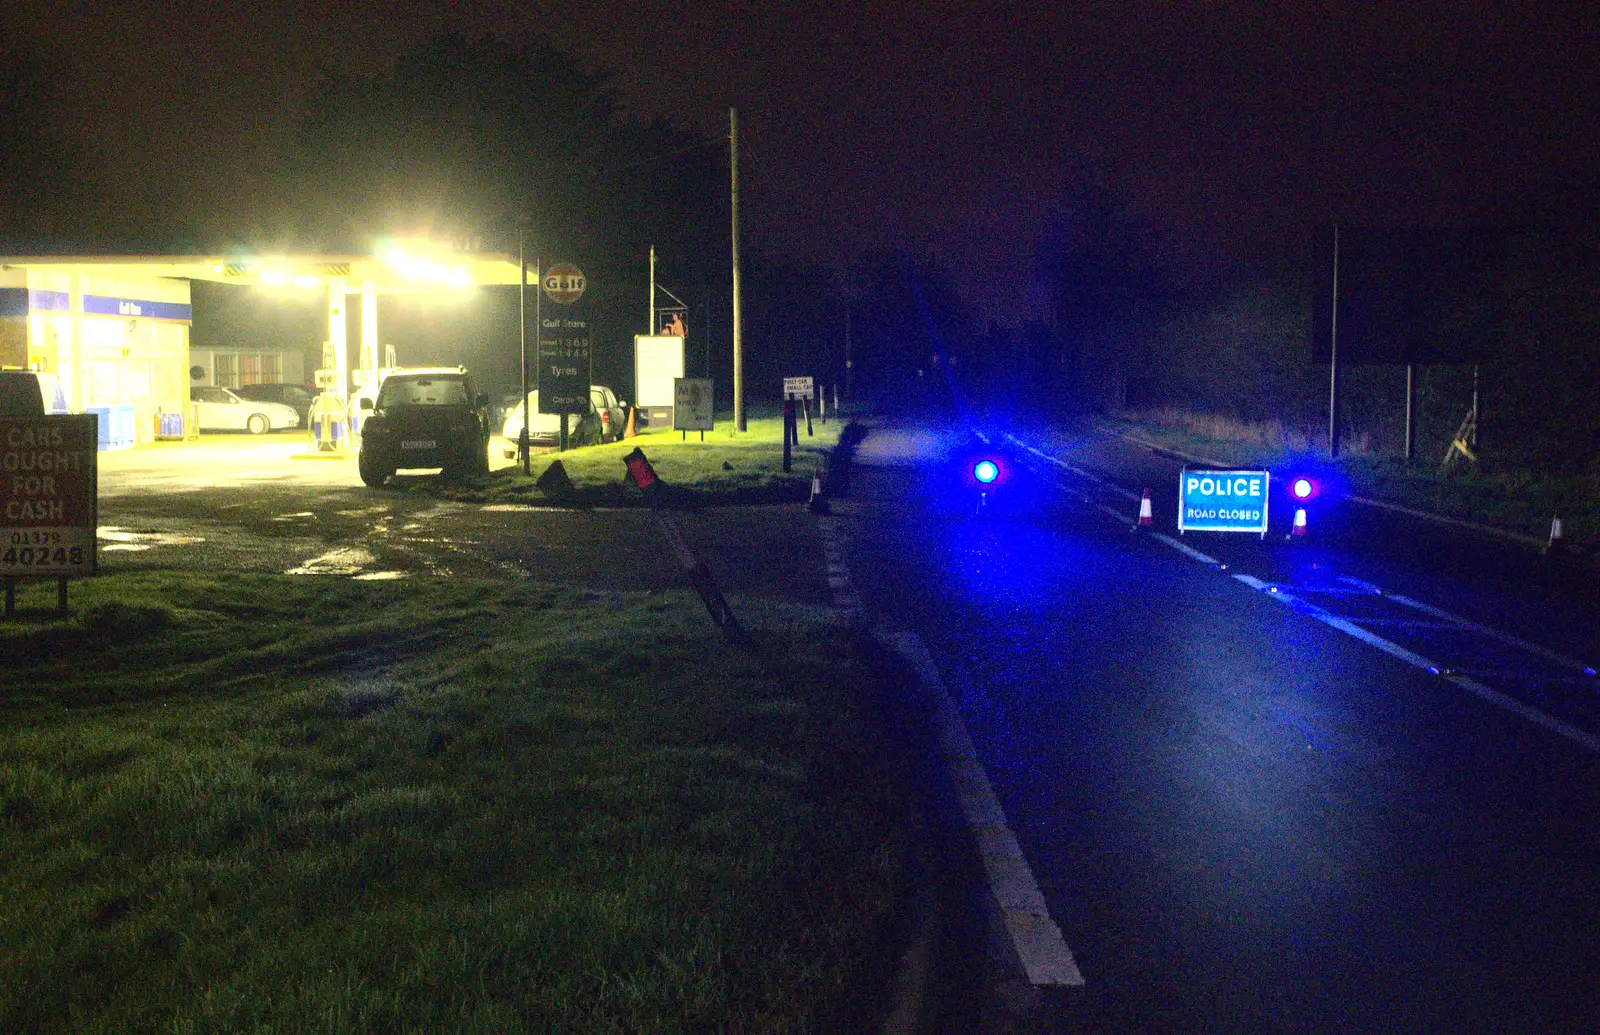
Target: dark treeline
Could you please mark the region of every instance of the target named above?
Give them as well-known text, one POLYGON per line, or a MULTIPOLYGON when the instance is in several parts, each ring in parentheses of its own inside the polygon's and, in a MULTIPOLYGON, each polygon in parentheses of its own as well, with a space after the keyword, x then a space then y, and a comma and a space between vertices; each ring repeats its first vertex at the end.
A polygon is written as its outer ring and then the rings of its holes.
MULTIPOLYGON (((1122 200, 1114 187, 1086 172, 1062 193, 1057 214, 1039 233, 1035 270, 1051 301, 1049 317, 1019 328, 976 327, 948 285, 949 276, 926 262, 866 263, 871 272, 855 277, 857 363, 863 386, 897 399, 911 389, 953 381, 960 396, 982 409, 1052 415, 1075 409, 1175 410, 1275 428, 1280 441, 1305 448, 1326 447, 1329 365, 1312 349, 1315 332, 1332 307, 1319 304, 1318 281, 1329 277, 1331 234, 1309 227, 1252 255, 1230 255, 1225 245, 1165 231, 1122 200)), ((1430 246, 1401 256, 1406 282, 1366 286, 1398 295, 1388 309, 1412 325, 1399 334, 1425 353, 1418 366, 1417 448, 1424 457, 1440 458, 1471 404, 1475 366, 1480 387, 1480 440, 1486 465, 1502 461, 1558 472, 1589 469, 1600 452, 1600 253, 1580 229, 1523 226, 1474 232, 1408 230, 1430 246), (1455 238, 1493 242, 1464 259, 1437 250, 1455 238), (1435 294, 1456 295, 1445 307, 1469 322, 1440 320, 1435 294)), ((1405 365, 1389 361, 1342 364, 1341 435, 1356 450, 1396 454, 1404 443, 1405 365)), ((1346 356, 1369 361, 1377 349, 1372 325, 1352 322, 1341 337, 1346 356)), ((1346 284, 1356 278, 1347 241, 1362 230, 1346 228, 1346 284)))
MULTIPOLYGON (((731 398, 731 283, 727 141, 627 117, 605 78, 584 70, 551 43, 448 36, 426 41, 374 76, 323 75, 310 86, 262 188, 197 222, 183 205, 130 217, 109 201, 108 177, 128 174, 70 132, 81 120, 37 54, 0 40, 0 246, 6 253, 366 251, 379 236, 426 234, 513 253, 522 227, 533 258, 579 261, 596 290, 596 380, 630 390, 632 335, 646 330, 649 248, 658 250, 658 280, 689 307, 688 372, 712 372, 723 404, 731 398)), ((1327 367, 1312 358, 1317 270, 1327 259, 1310 227, 1248 249, 1176 234, 1140 213, 1105 176, 1087 168, 1059 191, 1055 215, 1038 229, 1035 276, 1049 300, 1049 317, 1016 329, 979 325, 949 272, 910 246, 866 252, 840 270, 808 267, 747 247, 742 284, 747 393, 753 401, 776 400, 784 375, 810 374, 882 405, 958 398, 990 411, 1169 407, 1282 426, 1300 436, 1326 434, 1327 367)), ((1600 446, 1600 260, 1569 231, 1506 232, 1492 271, 1479 271, 1498 297, 1481 367, 1487 453, 1555 466, 1587 463, 1600 446)), ((507 387, 516 381, 514 306, 499 295, 470 320, 398 307, 390 321, 400 338, 455 335, 493 380, 507 387)), ((1381 451, 1398 451, 1403 413, 1403 367, 1352 367, 1343 409, 1347 440, 1381 451)), ((1466 362, 1429 364, 1420 377, 1422 448, 1441 448, 1469 403, 1471 367, 1466 362)), ((1499 207, 1498 225, 1535 225, 1540 214, 1521 219, 1499 207)), ((441 361, 420 348, 402 361, 441 361)))

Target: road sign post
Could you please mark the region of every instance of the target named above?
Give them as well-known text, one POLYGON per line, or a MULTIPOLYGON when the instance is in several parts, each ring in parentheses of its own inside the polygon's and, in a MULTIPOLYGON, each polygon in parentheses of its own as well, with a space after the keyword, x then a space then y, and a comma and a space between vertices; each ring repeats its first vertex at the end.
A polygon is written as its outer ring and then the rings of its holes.
POLYGON ((1178 529, 1180 534, 1191 531, 1236 532, 1256 533, 1264 538, 1267 533, 1270 474, 1266 471, 1234 470, 1185 470, 1179 475, 1179 502, 1178 529))
POLYGON ((699 430, 704 441, 704 432, 714 428, 714 381, 708 378, 680 378, 674 378, 673 428, 682 432, 685 438, 688 430, 699 430))

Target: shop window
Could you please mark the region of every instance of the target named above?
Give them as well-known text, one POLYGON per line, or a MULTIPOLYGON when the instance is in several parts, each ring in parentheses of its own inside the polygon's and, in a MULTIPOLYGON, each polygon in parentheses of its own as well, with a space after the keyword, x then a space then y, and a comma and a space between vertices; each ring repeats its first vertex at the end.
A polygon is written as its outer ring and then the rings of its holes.
POLYGON ((279 383, 283 382, 282 371, 282 354, 262 354, 260 358, 260 365, 261 381, 268 383, 279 383))
POLYGON ((239 370, 238 385, 256 384, 261 382, 259 356, 255 355, 243 355, 238 357, 239 363, 239 370))
POLYGON ((214 356, 214 382, 216 386, 230 388, 238 388, 240 383, 236 364, 236 356, 219 353, 214 356))
POLYGON ((89 362, 89 380, 87 405, 116 405, 121 403, 120 366, 118 362, 97 360, 89 362))

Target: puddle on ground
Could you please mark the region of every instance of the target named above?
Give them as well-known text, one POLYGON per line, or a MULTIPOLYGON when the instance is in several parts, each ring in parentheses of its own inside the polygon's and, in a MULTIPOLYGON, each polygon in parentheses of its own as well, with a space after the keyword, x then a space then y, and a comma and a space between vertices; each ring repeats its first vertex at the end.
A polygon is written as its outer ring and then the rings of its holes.
POLYGON ((334 549, 307 561, 301 566, 289 569, 284 573, 294 575, 355 575, 376 559, 373 554, 363 549, 352 547, 334 549))
POLYGON ((100 526, 97 530, 97 537, 104 545, 100 545, 101 552, 138 552, 161 546, 180 546, 203 542, 204 538, 157 531, 134 531, 118 526, 100 526))

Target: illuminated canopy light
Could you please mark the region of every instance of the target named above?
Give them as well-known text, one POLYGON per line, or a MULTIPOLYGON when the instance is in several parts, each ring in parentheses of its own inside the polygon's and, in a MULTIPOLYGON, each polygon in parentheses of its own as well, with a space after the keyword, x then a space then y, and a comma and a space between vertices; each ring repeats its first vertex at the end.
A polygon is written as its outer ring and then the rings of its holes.
POLYGON ((391 243, 380 247, 377 254, 380 260, 406 279, 435 283, 457 289, 471 288, 475 282, 467 268, 438 261, 414 254, 397 244, 391 243))
POLYGON ((992 460, 981 460, 973 467, 973 477, 982 484, 992 484, 999 476, 999 468, 992 460))
POLYGON ((1291 484, 1291 493, 1297 500, 1307 500, 1315 493, 1315 483, 1308 478, 1301 477, 1295 479, 1291 484))

